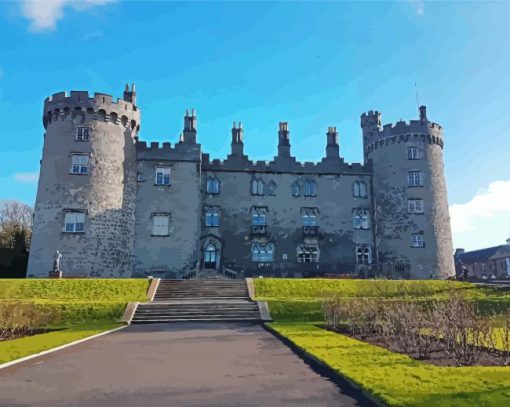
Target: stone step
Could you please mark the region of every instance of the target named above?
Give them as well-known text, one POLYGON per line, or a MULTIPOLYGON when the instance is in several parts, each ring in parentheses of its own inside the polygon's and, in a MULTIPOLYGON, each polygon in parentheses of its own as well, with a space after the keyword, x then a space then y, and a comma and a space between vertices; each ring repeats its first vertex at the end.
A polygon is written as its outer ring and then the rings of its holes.
POLYGON ((225 318, 259 318, 259 312, 248 312, 226 313, 216 313, 212 312, 210 313, 164 313, 142 314, 137 314, 134 318, 134 320, 162 318, 177 318, 175 319, 184 318, 214 318, 218 317, 225 318))
POLYGON ((250 318, 240 317, 236 319, 230 318, 225 318, 220 317, 216 318, 191 318, 181 319, 171 318, 151 319, 147 319, 137 320, 133 319, 132 324, 140 324, 163 323, 188 322, 246 322, 257 323, 261 322, 260 317, 254 318, 250 318))

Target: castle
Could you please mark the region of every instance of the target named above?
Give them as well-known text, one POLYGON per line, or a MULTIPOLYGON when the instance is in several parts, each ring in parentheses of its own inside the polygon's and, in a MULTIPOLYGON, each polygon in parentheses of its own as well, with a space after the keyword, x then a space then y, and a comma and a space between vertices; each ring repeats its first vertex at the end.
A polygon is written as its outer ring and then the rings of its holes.
POLYGON ((114 101, 110 95, 77 91, 56 93, 44 101, 43 125, 46 130, 35 209, 32 239, 27 276, 47 278, 57 249, 63 254, 61 264, 64 274, 97 277, 138 277, 187 278, 223 272, 231 277, 252 276, 303 277, 340 274, 356 277, 386 276, 392 278, 444 278, 454 275, 451 234, 443 166, 443 131, 441 126, 428 120, 425 106, 419 108, 419 119, 381 126, 381 113, 373 110, 361 116, 364 163, 347 164, 339 154, 338 134, 335 127, 330 127, 325 138, 325 155, 320 162, 299 162, 292 156, 289 126, 280 121, 278 132, 278 154, 270 161, 252 161, 243 153, 243 125, 234 123, 232 130, 231 152, 225 160, 211 159, 197 141, 197 119, 194 110, 185 112, 183 132, 178 143, 147 143, 139 140, 141 117, 134 85, 125 89, 122 99, 114 101))

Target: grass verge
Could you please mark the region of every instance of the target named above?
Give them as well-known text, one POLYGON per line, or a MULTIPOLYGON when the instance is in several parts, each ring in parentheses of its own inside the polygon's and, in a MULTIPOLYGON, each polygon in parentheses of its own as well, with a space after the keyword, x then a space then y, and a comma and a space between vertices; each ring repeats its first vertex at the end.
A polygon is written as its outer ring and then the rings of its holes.
POLYGON ((463 407, 480 406, 495 407, 510 405, 510 367, 444 367, 434 366, 349 337, 321 329, 310 323, 295 323, 275 322, 268 326, 287 338, 306 353, 326 364, 335 371, 389 406, 424 407, 436 406, 447 407, 463 407))
MULTIPOLYGON (((65 327, 61 330, 5 341, 0 341, 0 364, 44 351, 81 339, 121 326, 123 324, 108 322, 98 322, 75 325, 65 327)), ((54 328, 58 328, 56 325, 54 328)))

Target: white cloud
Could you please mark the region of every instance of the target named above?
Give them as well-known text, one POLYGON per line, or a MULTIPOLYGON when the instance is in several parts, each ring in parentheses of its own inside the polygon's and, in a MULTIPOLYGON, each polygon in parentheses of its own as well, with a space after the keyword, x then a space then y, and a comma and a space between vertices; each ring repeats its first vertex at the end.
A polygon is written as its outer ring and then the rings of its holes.
POLYGON ((30 30, 36 32, 55 30, 57 21, 63 18, 64 14, 64 9, 68 6, 78 11, 82 11, 95 6, 102 5, 110 2, 114 0, 22 0, 21 5, 21 9, 22 15, 30 21, 30 30))
POLYGON ((37 183, 39 178, 39 172, 18 172, 13 174, 13 179, 18 182, 25 183, 37 183))
POLYGON ((452 233, 455 245, 458 247, 468 246, 474 249, 486 247, 491 245, 504 244, 504 240, 510 236, 510 180, 503 180, 490 183, 487 188, 477 193, 473 198, 466 202, 461 204, 454 204, 450 206, 450 210, 452 233))

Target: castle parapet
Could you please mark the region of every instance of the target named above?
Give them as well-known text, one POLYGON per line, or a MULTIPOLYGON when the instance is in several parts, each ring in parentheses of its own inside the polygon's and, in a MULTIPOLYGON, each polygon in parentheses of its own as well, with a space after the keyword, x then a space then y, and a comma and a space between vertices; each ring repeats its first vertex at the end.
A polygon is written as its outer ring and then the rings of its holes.
POLYGON ((45 128, 54 120, 64 120, 68 117, 72 117, 78 115, 93 115, 95 119, 110 121, 116 124, 133 127, 131 128, 139 130, 141 117, 141 111, 136 105, 129 101, 120 98, 115 101, 111 95, 100 93, 94 93, 94 97, 90 97, 88 91, 71 91, 69 95, 67 92, 58 92, 47 98, 44 103, 43 120, 43 124, 45 128))

